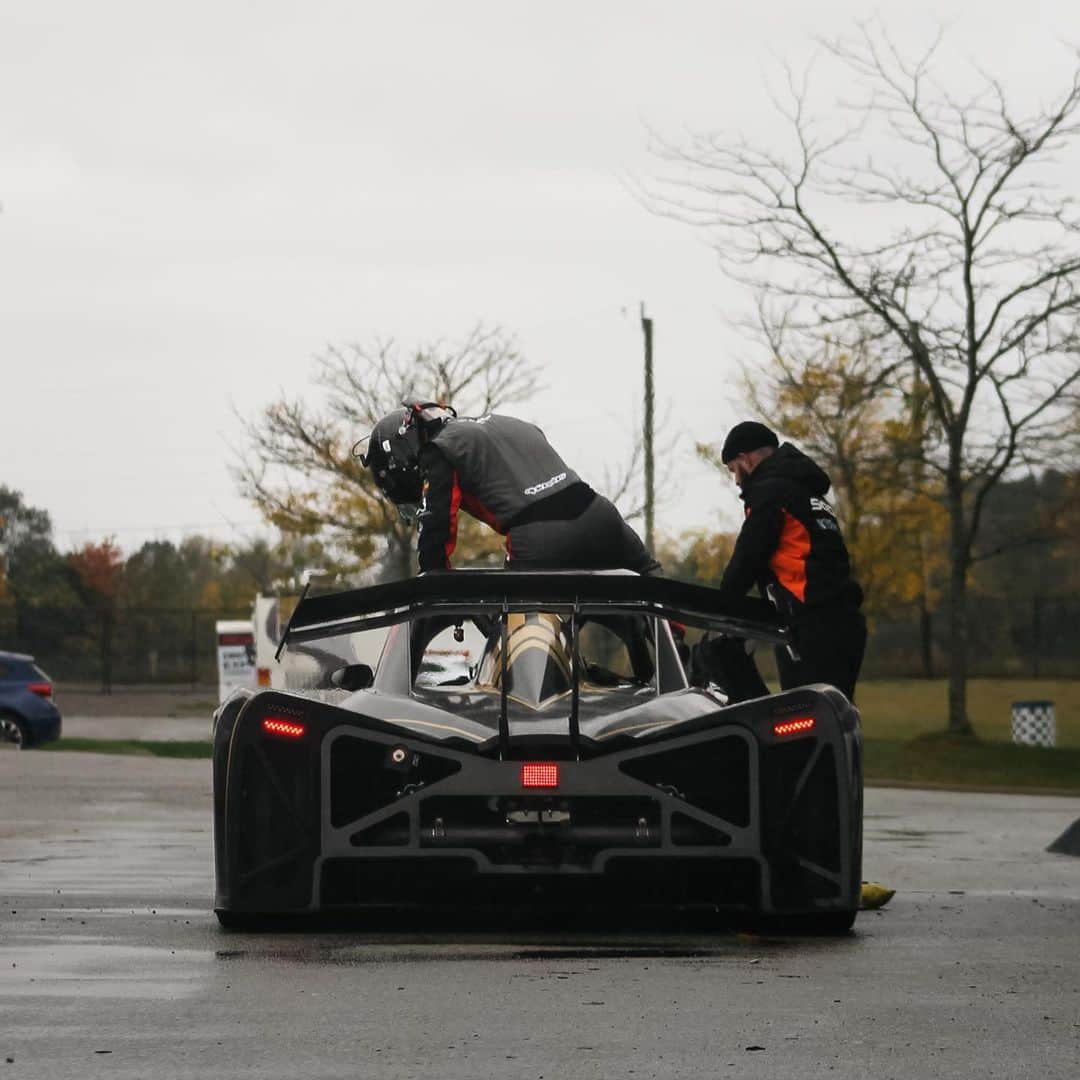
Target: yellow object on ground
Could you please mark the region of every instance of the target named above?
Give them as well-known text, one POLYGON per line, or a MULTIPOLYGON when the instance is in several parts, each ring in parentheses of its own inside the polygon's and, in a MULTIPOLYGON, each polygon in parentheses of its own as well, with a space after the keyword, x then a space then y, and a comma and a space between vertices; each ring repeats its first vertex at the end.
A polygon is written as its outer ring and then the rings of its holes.
POLYGON ((895 894, 895 890, 886 887, 878 883, 863 881, 861 888, 861 909, 870 910, 881 908, 891 900, 895 894))

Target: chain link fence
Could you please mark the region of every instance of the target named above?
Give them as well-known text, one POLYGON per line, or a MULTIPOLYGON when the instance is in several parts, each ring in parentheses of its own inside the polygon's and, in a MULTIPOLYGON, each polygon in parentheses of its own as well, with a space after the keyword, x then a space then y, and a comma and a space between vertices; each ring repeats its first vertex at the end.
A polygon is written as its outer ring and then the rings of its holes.
POLYGON ((249 611, 178 608, 145 608, 96 611, 88 608, 13 607, 0 610, 0 649, 31 654, 45 671, 58 682, 96 684, 109 691, 113 684, 144 684, 208 686, 218 682, 215 623, 220 619, 251 619, 249 611))
MULTIPOLYGON (((1080 678, 1080 596, 1030 596, 1019 599, 995 596, 973 595, 968 599, 969 674, 974 677, 1080 678)), ((948 669, 948 611, 943 607, 930 612, 920 612, 917 608, 869 617, 870 635, 863 678, 944 677, 948 669)))
MULTIPOLYGON (((61 682, 99 685, 107 690, 114 684, 141 684, 207 686, 217 684, 215 622, 220 619, 250 619, 249 611, 178 608, 126 608, 113 611, 96 611, 84 608, 0 607, 0 649, 32 654, 51 676, 61 682)), ((1028 597, 1021 600, 975 595, 969 599, 970 675, 991 677, 1074 678, 1080 676, 1080 597, 1028 597)), ((942 678, 947 672, 948 624, 945 608, 926 613, 915 608, 870 617, 870 639, 863 671, 863 678, 942 678)))

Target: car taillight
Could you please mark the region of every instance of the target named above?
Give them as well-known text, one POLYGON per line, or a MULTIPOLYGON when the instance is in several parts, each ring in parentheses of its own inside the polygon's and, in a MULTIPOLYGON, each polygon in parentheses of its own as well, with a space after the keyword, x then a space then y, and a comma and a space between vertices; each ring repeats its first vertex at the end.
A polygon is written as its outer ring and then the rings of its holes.
POLYGON ((262 728, 265 733, 291 738, 301 738, 305 733, 305 725, 282 717, 265 717, 262 721, 262 728))
POLYGON ((259 667, 257 670, 257 685, 260 687, 269 687, 271 684, 271 673, 269 668, 263 667, 259 667))
POLYGON ((557 762, 524 762, 521 768, 521 783, 523 788, 557 788, 559 783, 559 768, 557 762))
POLYGON ((36 682, 27 685, 27 690, 43 698, 52 698, 52 684, 48 682, 36 682))
POLYGON ((812 717, 804 717, 776 723, 773 727, 773 733, 776 737, 808 732, 815 727, 815 719, 812 717))

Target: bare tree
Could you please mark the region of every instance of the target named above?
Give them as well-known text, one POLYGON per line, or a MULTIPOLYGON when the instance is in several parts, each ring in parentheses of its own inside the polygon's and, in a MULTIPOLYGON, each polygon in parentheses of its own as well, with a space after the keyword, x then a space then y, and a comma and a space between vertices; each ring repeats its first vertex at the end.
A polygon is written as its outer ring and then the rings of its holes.
MULTIPOLYGON (((377 420, 411 397, 453 403, 463 415, 481 415, 507 403, 529 397, 538 387, 538 369, 521 358, 514 340, 501 329, 477 326, 459 343, 436 341, 405 353, 391 341, 330 347, 318 360, 315 380, 322 393, 319 403, 283 399, 271 404, 252 420, 241 419, 247 444, 233 470, 243 493, 257 505, 267 519, 289 534, 325 536, 354 570, 380 563, 385 576, 406 577, 413 572, 411 529, 377 490, 370 474, 353 453, 354 444, 369 433, 377 420)), ((461 545, 475 556, 489 555, 493 539, 463 522, 461 545)))
POLYGON ((826 59, 839 64, 861 97, 816 119, 811 113, 808 83, 788 73, 786 95, 776 103, 789 125, 793 143, 787 152, 709 134, 659 149, 677 173, 652 199, 655 209, 711 231, 728 272, 754 288, 794 333, 819 334, 823 325, 840 334, 857 322, 871 326, 884 362, 879 375, 912 386, 917 371, 936 438, 926 439, 922 454, 926 467, 939 476, 948 513, 949 731, 971 732, 966 709, 968 581, 987 495, 1013 468, 1042 462, 1080 386, 1077 314, 1080 309, 1080 219, 1073 196, 1060 194, 1055 170, 1079 131, 1080 69, 1076 67, 1055 103, 1022 114, 1011 105, 1000 82, 980 73, 978 91, 959 98, 934 77, 940 40, 914 62, 904 57, 878 25, 866 25, 855 40, 826 44, 826 59), (847 117, 841 130, 828 130, 829 116, 847 117))

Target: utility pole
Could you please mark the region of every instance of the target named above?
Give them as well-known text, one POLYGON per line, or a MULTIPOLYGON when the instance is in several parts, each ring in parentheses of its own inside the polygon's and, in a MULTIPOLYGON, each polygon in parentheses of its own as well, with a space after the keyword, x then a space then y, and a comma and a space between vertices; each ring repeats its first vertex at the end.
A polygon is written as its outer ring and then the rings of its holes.
POLYGON ((654 397, 652 339, 653 320, 645 315, 644 302, 640 303, 640 315, 644 339, 645 361, 644 449, 645 491, 645 543, 650 553, 654 552, 654 460, 653 453, 654 397))

